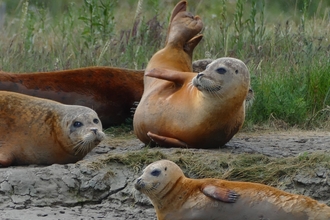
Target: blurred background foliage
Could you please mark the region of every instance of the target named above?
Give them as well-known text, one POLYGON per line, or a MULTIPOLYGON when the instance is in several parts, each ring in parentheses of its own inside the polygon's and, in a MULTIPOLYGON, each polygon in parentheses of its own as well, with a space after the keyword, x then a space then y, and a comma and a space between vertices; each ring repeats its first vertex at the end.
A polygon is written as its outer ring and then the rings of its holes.
MULTIPOLYGON (((213 58, 228 56, 239 58, 247 64, 251 74, 251 84, 255 92, 254 103, 247 113, 245 127, 251 129, 262 124, 283 128, 293 127, 330 129, 330 0, 189 0, 187 10, 201 16, 204 23, 203 39, 195 50, 194 59, 213 58)), ((152 55, 162 47, 171 10, 177 2, 173 0, 129 0, 125 1, 105 0, 0 0, 0 70, 14 72, 49 71, 96 65, 113 66, 137 69, 143 69, 152 55)))

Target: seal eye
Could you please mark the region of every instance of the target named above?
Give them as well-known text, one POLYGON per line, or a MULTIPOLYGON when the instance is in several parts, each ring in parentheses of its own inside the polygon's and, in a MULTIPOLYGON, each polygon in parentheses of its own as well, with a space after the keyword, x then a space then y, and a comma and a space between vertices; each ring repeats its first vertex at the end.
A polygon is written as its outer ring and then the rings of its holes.
POLYGON ((156 177, 160 175, 161 171, 158 169, 156 169, 152 171, 151 174, 152 176, 156 176, 156 177))
POLYGON ((238 74, 238 70, 235 70, 235 73, 238 74))
POLYGON ((93 119, 93 122, 96 124, 100 123, 99 122, 99 120, 97 119, 93 119))
POLYGON ((226 73, 226 69, 221 67, 217 69, 216 68, 216 72, 220 74, 225 74, 226 73))
POLYGON ((75 122, 74 122, 73 126, 76 128, 80 127, 84 124, 78 121, 77 121, 75 122))

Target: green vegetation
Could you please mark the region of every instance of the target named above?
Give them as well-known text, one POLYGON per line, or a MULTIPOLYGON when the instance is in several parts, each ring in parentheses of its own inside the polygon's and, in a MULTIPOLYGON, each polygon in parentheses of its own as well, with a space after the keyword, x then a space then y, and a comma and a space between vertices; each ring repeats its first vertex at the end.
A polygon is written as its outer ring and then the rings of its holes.
MULTIPOLYGON (((302 128, 330 128, 330 26, 330 1, 290 0, 273 1, 269 0, 239 0, 235 1, 223 0, 199 1, 189 1, 189 10, 201 16, 205 24, 204 39, 196 49, 194 59, 230 56, 241 59, 247 63, 251 73, 251 83, 255 93, 255 101, 248 113, 245 127, 251 128, 255 125, 262 125, 279 120, 287 126, 296 126, 302 128)), ((0 0, 0 9, 6 4, 6 14, 0 17, 0 70, 11 72, 49 71, 96 65, 114 66, 141 69, 145 67, 149 59, 163 44, 170 12, 177 1, 145 0, 134 1, 96 0, 60 0, 56 1, 40 0, 0 0)))
POLYGON ((141 173, 143 168, 147 165, 155 161, 163 159, 168 159, 178 164, 184 171, 187 176, 193 178, 220 178, 230 180, 256 182, 276 186, 279 182, 288 177, 291 177, 300 172, 306 174, 314 174, 316 168, 321 167, 329 169, 329 165, 330 159, 329 155, 319 154, 315 153, 311 154, 303 154, 297 157, 279 158, 271 158, 263 155, 253 154, 238 154, 240 155, 222 153, 206 152, 193 152, 189 150, 179 150, 173 153, 165 153, 161 152, 156 149, 146 149, 141 151, 129 152, 124 154, 110 155, 98 163, 103 164, 107 164, 115 162, 123 164, 133 169, 137 173, 141 173))

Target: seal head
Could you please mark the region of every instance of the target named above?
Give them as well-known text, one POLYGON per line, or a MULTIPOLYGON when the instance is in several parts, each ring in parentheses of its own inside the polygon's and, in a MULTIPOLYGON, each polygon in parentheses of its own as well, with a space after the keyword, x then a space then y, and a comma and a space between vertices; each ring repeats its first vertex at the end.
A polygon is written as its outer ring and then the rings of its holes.
POLYGON ((105 135, 102 130, 102 124, 95 111, 87 107, 72 105, 66 105, 53 101, 34 97, 12 92, 0 91, 0 134, 0 165, 4 166, 36 164, 47 165, 55 163, 63 164, 76 162, 81 159, 104 139, 105 135))

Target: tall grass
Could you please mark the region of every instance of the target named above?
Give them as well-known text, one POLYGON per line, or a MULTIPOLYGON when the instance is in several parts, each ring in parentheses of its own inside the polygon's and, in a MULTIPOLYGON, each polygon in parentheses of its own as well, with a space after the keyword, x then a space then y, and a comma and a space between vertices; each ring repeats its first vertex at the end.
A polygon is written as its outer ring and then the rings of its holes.
MULTIPOLYGON (((297 126, 303 128, 330 127, 330 32, 330 3, 326 1, 293 0, 287 1, 252 0, 222 1, 211 0, 202 1, 189 1, 189 10, 201 16, 205 24, 204 39, 195 50, 195 59, 229 56, 241 59, 247 63, 251 73, 251 84, 255 92, 255 103, 247 114, 246 127, 280 121, 289 126, 297 126)), ((0 3, 6 3, 7 12, 0 34, 0 70, 12 72, 49 71, 95 65, 114 66, 141 69, 145 67, 149 59, 163 44, 170 12, 177 1, 146 0, 142 1, 86 0, 58 1, 28 0, 4 0, 0 3)))

